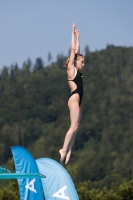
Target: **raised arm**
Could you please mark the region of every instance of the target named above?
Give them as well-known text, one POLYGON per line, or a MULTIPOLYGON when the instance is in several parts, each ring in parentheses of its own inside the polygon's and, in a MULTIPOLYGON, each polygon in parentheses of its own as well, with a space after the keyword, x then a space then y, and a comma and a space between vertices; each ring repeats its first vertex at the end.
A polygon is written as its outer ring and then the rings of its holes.
POLYGON ((75 37, 75 24, 72 24, 72 30, 71 37, 70 50, 70 55, 69 59, 68 68, 66 69, 70 69, 74 68, 74 64, 75 52, 76 48, 75 47, 75 39, 74 41, 75 37))
POLYGON ((79 39, 80 35, 78 30, 75 30, 76 41, 76 45, 75 54, 79 54, 80 52, 80 40, 79 39))

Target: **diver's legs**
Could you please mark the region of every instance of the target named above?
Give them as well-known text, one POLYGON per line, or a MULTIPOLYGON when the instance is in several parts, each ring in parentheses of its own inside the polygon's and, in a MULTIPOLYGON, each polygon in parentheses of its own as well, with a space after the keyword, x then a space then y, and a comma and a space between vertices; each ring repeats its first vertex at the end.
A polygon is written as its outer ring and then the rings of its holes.
POLYGON ((65 158, 68 151, 68 148, 71 141, 73 137, 75 132, 77 131, 79 123, 77 122, 79 122, 80 114, 80 109, 78 101, 79 99, 79 95, 77 94, 75 94, 71 96, 68 102, 68 106, 70 111, 70 123, 71 121, 70 127, 66 134, 63 146, 63 148, 59 150, 59 152, 61 156, 60 162, 63 162, 65 158))
MULTIPOLYGON (((73 145, 75 141, 76 135, 78 131, 78 129, 77 129, 74 134, 72 139, 69 144, 67 153, 65 163, 66 165, 68 163, 71 156, 73 145)), ((81 106, 80 109, 80 114, 78 124, 80 124, 81 117, 82 111, 81 106)))

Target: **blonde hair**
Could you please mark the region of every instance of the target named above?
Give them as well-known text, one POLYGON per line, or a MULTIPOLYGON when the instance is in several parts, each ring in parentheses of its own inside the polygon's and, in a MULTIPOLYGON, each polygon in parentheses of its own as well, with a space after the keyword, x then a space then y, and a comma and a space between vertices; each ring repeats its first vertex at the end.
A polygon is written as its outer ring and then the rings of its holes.
MULTIPOLYGON (((85 57, 81 54, 75 54, 74 62, 75 61, 81 59, 79 58, 83 58, 85 57)), ((68 66, 68 65, 70 58, 67 58, 66 62, 65 63, 64 68, 67 68, 68 66)))

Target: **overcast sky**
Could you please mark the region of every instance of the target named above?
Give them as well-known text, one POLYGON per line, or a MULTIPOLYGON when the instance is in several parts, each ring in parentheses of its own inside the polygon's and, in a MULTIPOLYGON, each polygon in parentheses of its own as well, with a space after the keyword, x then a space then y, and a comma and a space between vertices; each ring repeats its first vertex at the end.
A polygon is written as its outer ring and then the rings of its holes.
POLYGON ((80 31, 81 53, 84 53, 85 46, 88 45, 91 51, 105 49, 107 44, 113 44, 116 46, 133 46, 133 0, 63 0, 0 0, 0 69, 4 66, 8 67, 15 63, 18 63, 19 67, 22 67, 23 62, 30 58, 33 63, 34 63, 37 57, 41 57, 46 64, 49 51, 52 55, 53 61, 56 61, 57 54, 62 53, 67 57, 70 43, 71 29, 71 24, 74 22, 80 31))

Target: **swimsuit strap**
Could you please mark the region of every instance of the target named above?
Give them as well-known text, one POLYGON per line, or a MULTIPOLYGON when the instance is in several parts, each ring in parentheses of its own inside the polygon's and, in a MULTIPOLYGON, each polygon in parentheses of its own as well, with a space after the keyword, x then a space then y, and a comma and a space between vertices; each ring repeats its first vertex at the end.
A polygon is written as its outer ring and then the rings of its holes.
POLYGON ((78 73, 82 74, 77 70, 76 76, 75 76, 73 80, 67 80, 70 81, 74 81, 74 80, 78 74, 78 73))

